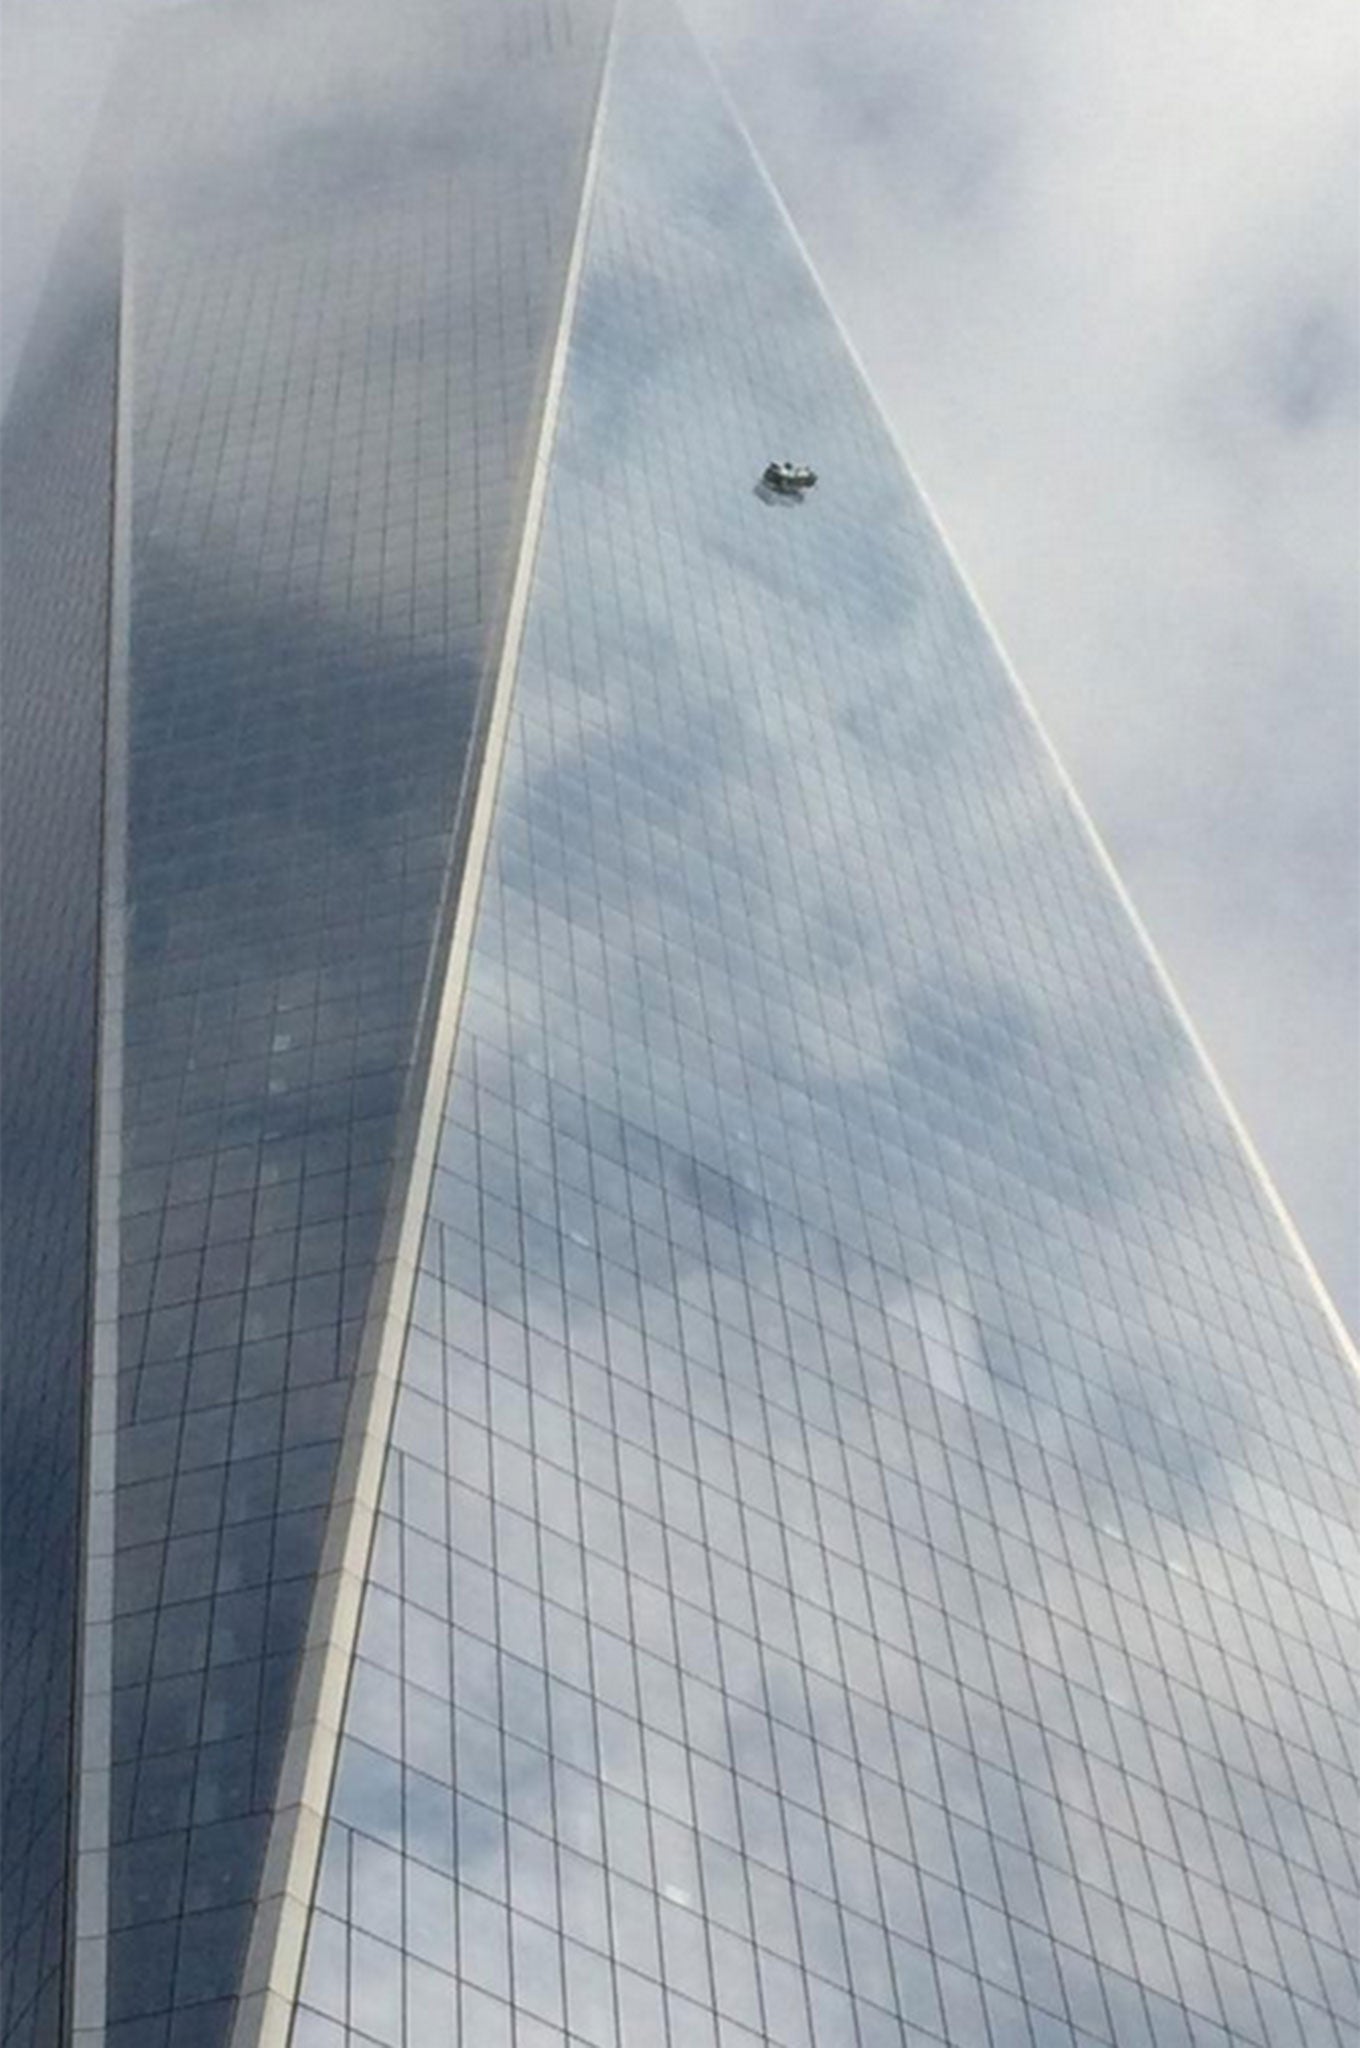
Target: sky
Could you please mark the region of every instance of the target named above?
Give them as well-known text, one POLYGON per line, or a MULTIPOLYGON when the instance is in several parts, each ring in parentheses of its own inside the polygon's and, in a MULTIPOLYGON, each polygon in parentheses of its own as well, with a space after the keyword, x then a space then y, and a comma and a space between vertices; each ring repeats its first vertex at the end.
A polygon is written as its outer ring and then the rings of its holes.
MULTIPOLYGON (((1101 832, 1203 1038, 1345 1318, 1360 1328, 1360 612, 1355 575, 1360 499, 1357 345, 1358 22, 1340 0, 854 0, 687 0, 687 7, 776 181, 907 454, 1101 832)), ((123 0, 3 0, 0 360, 7 387, 124 23, 146 8, 123 0)))
POLYGON ((1351 1329, 1360 1325, 1360 919, 1357 914, 1360 634, 1357 630, 1357 26, 1347 0, 965 0, 690 0, 690 6, 923 486, 1113 856, 1236 1105, 1351 1329))

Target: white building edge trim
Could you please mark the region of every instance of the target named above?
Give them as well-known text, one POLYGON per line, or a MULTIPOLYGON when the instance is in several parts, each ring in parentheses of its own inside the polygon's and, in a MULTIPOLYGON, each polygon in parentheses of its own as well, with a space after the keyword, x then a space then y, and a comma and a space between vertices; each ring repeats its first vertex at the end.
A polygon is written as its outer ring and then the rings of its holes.
POLYGON ((1001 666, 1034 730, 1057 780, 1093 848, 1099 866, 1128 919, 1166 999, 1212 1087, 1248 1163, 1259 1182, 1287 1242, 1312 1287, 1320 1310, 1345 1360, 1360 1374, 1360 1353, 1330 1295, 1298 1229, 1179 994, 1171 974, 1137 908, 1093 818, 1046 729, 1033 697, 1013 666, 998 633, 911 462, 896 427, 886 413, 857 348, 830 299, 803 238, 761 158, 726 85, 698 37, 695 44, 822 301, 864 389, 900 459, 947 560, 981 622, 1001 666))
POLYGON ((462 1009, 504 758, 591 217, 614 48, 612 23, 596 95, 576 223, 550 362, 485 740, 422 1100, 372 1367, 361 1362, 350 1432, 344 1444, 295 1701, 230 2048, 288 2048, 301 1978, 308 1922, 319 1865, 410 1314, 462 1009))

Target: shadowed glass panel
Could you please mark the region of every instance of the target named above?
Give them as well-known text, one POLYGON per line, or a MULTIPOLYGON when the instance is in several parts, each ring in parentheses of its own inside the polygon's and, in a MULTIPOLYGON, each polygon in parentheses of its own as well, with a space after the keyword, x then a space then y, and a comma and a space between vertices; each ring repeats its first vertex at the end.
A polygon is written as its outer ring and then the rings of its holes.
POLYGON ((134 391, 121 1297, 109 2003, 121 2048, 175 2048, 225 2039, 250 1922, 356 1356, 366 1318, 380 1311, 378 1251, 388 1204, 401 1199, 407 1104, 419 1097, 426 991, 436 974, 460 862, 461 794, 475 776, 484 679, 494 663, 599 64, 598 10, 410 7, 181 24, 183 94, 167 103, 159 65, 151 162, 141 169, 130 242, 134 391))
POLYGON ((63 244, 56 283, 33 335, 5 416, 0 473, 3 560, 0 734, 0 917, 3 923, 3 974, 0 980, 0 1298, 3 1302, 3 1361, 0 1365, 0 1911, 2 2031, 7 2048, 44 2048, 58 2037, 66 1931, 84 1401, 88 1337, 101 814, 118 300, 102 230, 84 218, 63 244))

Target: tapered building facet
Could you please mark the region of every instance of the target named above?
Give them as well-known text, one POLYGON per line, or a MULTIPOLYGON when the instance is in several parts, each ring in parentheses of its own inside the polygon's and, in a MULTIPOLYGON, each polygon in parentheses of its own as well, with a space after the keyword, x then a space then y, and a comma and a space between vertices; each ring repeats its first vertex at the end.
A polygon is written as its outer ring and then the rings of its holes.
POLYGON ((118 103, 137 142, 73 229, 4 429, 3 1906, 5 2048, 1349 2048, 1360 2024, 1355 1359, 906 471, 772 193, 679 19, 662 0, 398 0, 387 8, 200 7, 135 45, 118 103), (772 458, 816 469, 801 493, 761 482, 772 458))

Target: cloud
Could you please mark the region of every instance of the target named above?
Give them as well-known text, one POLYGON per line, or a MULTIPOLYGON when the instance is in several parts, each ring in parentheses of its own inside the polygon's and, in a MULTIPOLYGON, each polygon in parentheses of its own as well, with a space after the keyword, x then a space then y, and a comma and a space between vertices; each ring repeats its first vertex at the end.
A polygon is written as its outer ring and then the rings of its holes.
POLYGON ((7 395, 72 198, 124 21, 132 9, 77 0, 67 7, 43 6, 36 0, 6 0, 0 18, 0 128, 3 176, 0 182, 0 389, 7 395))
POLYGON ((741 109, 952 539, 1091 809, 1314 1253, 1353 1323, 1360 1309, 1356 1169, 1357 611, 1353 579, 1357 494, 1354 26, 1334 0, 1139 9, 1052 0, 1018 10, 954 0, 853 0, 833 12, 805 0, 689 0, 689 10, 741 109))
MULTIPOLYGON (((730 85, 943 519, 1102 829, 1319 1261, 1353 1321, 1360 1320, 1356 1169, 1356 605, 1352 578, 1357 494, 1354 24, 1343 0, 1199 0, 1191 9, 1156 0, 1132 12, 1107 0, 839 0, 687 0, 688 11, 730 85)), ((149 10, 122 0, 4 0, 4 377, 7 388, 113 61, 129 24, 149 10)), ((367 69, 326 83, 328 95, 381 92, 367 69)))
MULTIPOLYGON (((498 69, 508 31, 498 13, 449 7, 444 0, 408 0, 384 10, 361 0, 239 0, 239 4, 142 0, 3 0, 3 321, 0 325, 0 368, 7 393, 65 222, 81 189, 100 200, 116 189, 131 189, 139 203, 212 204, 216 179, 228 179, 233 211, 245 203, 251 179, 272 212, 285 194, 299 204, 340 177, 366 195, 390 168, 406 172, 432 141, 442 164, 454 144, 473 156, 501 117, 496 95, 483 90, 486 65, 498 69)), ((527 133, 560 126, 576 96, 558 64, 525 73, 520 111, 527 133)), ((604 14, 604 0, 579 15, 574 51, 579 62, 592 62, 590 26, 604 14)))

